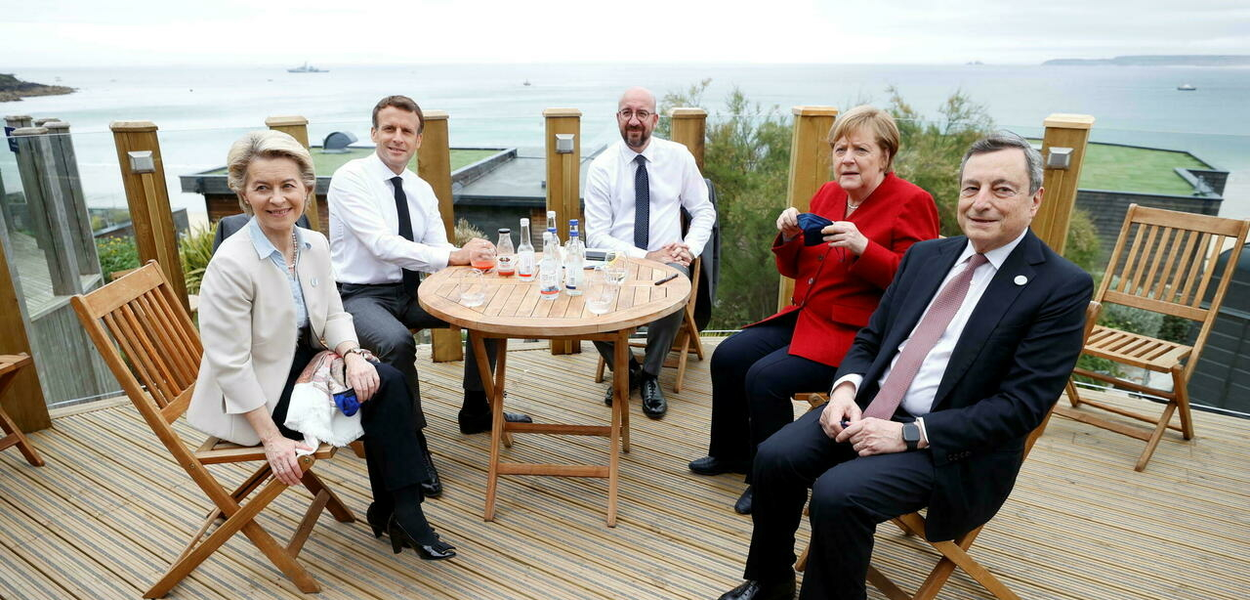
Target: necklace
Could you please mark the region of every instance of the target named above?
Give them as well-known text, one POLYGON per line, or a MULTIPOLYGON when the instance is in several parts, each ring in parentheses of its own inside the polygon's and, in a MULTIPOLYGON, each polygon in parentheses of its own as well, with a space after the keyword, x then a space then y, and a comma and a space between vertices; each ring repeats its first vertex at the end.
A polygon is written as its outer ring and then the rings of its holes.
POLYGON ((299 257, 299 247, 296 233, 293 228, 292 235, 292 259, 288 264, 288 270, 291 272, 295 272, 299 257))

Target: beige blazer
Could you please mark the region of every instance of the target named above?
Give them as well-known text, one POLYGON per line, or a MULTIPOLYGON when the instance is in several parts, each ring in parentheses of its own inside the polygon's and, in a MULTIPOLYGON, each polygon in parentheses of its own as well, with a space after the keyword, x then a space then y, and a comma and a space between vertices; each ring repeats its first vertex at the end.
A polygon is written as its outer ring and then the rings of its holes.
MULTIPOLYGON (((223 241, 206 269, 200 290, 199 322, 204 351, 196 386, 187 413, 188 423, 205 433, 242 445, 258 445, 259 437, 242 414, 263 406, 272 414, 290 372, 298 335, 294 302, 286 275, 267 257, 260 258, 246 230, 223 241)), ((331 268, 328 242, 322 234, 301 228, 303 246, 297 269, 316 346, 336 347, 344 341, 357 341, 351 315, 344 311, 331 268)))

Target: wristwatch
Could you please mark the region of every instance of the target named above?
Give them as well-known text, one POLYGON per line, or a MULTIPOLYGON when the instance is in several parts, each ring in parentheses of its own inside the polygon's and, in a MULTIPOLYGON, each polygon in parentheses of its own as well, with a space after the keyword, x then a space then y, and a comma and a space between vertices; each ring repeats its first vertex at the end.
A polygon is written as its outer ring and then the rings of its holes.
POLYGON ((917 449, 920 438, 920 426, 913 421, 912 423, 904 423, 902 427, 902 438, 906 445, 908 451, 913 451, 917 449))
POLYGON ((368 350, 362 347, 359 346, 346 350, 345 355, 350 354, 358 354, 363 358, 368 361, 376 361, 376 357, 368 350))

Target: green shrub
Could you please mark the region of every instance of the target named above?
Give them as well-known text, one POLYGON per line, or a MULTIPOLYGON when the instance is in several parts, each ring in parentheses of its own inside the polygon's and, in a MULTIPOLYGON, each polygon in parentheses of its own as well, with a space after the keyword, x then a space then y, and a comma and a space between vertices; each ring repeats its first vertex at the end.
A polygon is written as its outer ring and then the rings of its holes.
POLYGON ((198 294, 203 276, 212 255, 212 245, 215 233, 215 226, 194 227, 180 238, 179 247, 179 255, 188 294, 198 294))
POLYGON ((139 268, 139 261, 136 243, 133 237, 108 237, 95 239, 102 275, 105 282, 111 281, 113 272, 139 268))

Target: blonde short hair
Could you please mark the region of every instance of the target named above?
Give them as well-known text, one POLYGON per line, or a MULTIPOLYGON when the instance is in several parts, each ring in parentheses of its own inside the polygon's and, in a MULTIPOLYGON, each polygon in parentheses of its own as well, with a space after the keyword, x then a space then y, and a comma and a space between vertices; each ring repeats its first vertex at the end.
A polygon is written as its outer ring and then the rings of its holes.
POLYGON ((873 135, 877 144, 887 153, 885 172, 892 172, 892 162, 897 154, 900 142, 900 133, 892 116, 887 112, 869 105, 860 105, 841 114, 836 118, 835 122, 828 135, 828 142, 831 146, 838 140, 858 131, 865 131, 873 135))
POLYGON ((316 178, 311 156, 305 147, 288 134, 273 130, 261 130, 247 133, 232 144, 227 157, 227 183, 230 189, 236 193, 242 210, 248 215, 252 214, 251 206, 245 201, 243 193, 246 187, 246 177, 251 162, 258 158, 286 158, 294 161, 298 166, 302 180, 310 197, 315 194, 316 178))

